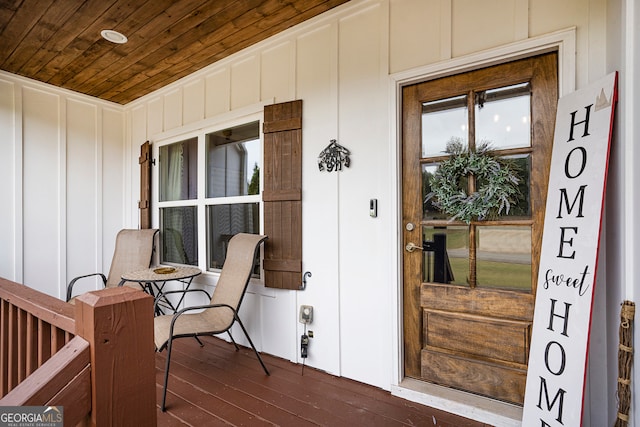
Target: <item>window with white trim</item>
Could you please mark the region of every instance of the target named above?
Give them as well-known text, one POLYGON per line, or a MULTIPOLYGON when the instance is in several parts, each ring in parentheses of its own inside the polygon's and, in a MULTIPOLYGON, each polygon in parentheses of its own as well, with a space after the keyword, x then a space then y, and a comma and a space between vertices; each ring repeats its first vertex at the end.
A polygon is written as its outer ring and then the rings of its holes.
MULTIPOLYGON (((179 264, 200 266, 208 271, 221 270, 226 254, 226 249, 231 236, 241 232, 261 234, 261 186, 262 148, 259 119, 237 125, 216 129, 206 129, 189 138, 171 140, 159 146, 158 202, 161 243, 160 248, 160 261, 164 264, 179 264)), ((257 264, 256 273, 261 270, 257 264)))

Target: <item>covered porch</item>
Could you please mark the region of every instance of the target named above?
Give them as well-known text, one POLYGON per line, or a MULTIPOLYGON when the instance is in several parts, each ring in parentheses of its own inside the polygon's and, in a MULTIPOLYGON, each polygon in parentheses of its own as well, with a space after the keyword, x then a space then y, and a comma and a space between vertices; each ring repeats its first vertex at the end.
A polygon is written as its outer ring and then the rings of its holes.
MULTIPOLYGON (((215 55, 217 46, 204 47, 202 33, 216 23, 247 24, 254 35, 272 21, 257 13, 247 13, 240 21, 214 15, 225 1, 146 2, 69 0, 44 8, 36 2, 12 2, 0 12, 5 43, 0 60, 16 68, 0 67, 0 169, 4 173, 0 191, 0 275, 62 301, 69 280, 82 274, 109 270, 118 230, 140 228, 140 206, 152 211, 151 228, 162 228, 162 209, 182 208, 195 214, 193 245, 200 257, 191 259, 202 272, 193 285, 211 292, 220 277, 207 254, 208 228, 222 199, 206 197, 208 170, 196 167, 197 199, 161 201, 159 150, 196 138, 197 165, 205 165, 208 138, 257 121, 262 127, 266 106, 303 100, 300 281, 306 271, 313 274, 304 291, 267 287, 264 280, 255 280, 243 304, 251 334, 273 374, 267 379, 250 357, 245 369, 257 370, 245 379, 230 380, 224 364, 244 353, 214 358, 210 342, 203 349, 181 350, 197 343, 179 342, 169 388, 168 412, 156 411, 154 393, 149 410, 162 423, 201 425, 240 407, 235 398, 250 395, 257 405, 241 424, 323 423, 313 413, 336 416, 325 424, 365 424, 367 418, 392 413, 376 399, 367 406, 332 400, 340 376, 355 385, 367 384, 386 401, 393 394, 491 425, 514 426, 521 422, 518 405, 511 417, 482 394, 470 404, 449 393, 454 388, 420 389, 406 386, 420 371, 405 373, 405 318, 420 311, 419 298, 405 307, 405 259, 410 261, 407 243, 421 244, 418 238, 408 240, 408 225, 419 231, 422 208, 411 221, 402 214, 405 201, 414 200, 422 207, 422 169, 414 168, 411 199, 402 192, 410 186, 404 179, 403 88, 543 55, 558 52, 557 71, 544 73, 558 78, 558 97, 568 94, 617 69, 620 73, 621 94, 612 147, 588 362, 587 385, 583 399, 584 427, 610 425, 617 415, 617 362, 620 302, 639 294, 640 228, 637 221, 640 151, 634 141, 640 132, 637 109, 640 87, 633 79, 639 74, 640 10, 635 0, 507 0, 480 2, 457 0, 373 0, 263 1, 275 10, 291 11, 294 4, 336 6, 260 42, 241 46, 235 53, 197 71, 188 71, 189 60, 215 55), (116 48, 101 39, 99 22, 78 3, 110 12, 108 23, 118 23, 132 43, 116 48), (350 167, 338 172, 319 171, 319 154, 334 140, 353 154, 350 167), (141 200, 140 146, 149 141, 154 165, 148 205, 141 200), (300 339, 306 327, 297 320, 301 306, 314 307, 313 337, 307 359, 301 358, 300 339), (180 67, 182 79, 169 83, 170 72, 146 73, 134 66, 135 51, 151 65, 180 67), (102 88, 108 77, 92 65, 105 64, 124 85, 121 91, 102 88), (153 26, 172 49, 162 61, 158 44, 148 41, 153 26), (151 20, 171 16, 181 20, 178 33, 151 20), (48 37, 58 25, 65 41, 57 52, 48 37), (238 389, 238 383, 258 384, 264 394, 256 396, 238 389), (28 34, 44 44, 26 43, 23 55, 15 48, 28 34), (70 18, 37 20, 47 10, 70 18), (78 62, 65 67, 66 44, 78 62), (176 41, 194 40, 194 48, 176 49, 176 41), (154 91, 127 100, 123 97, 148 88, 154 91), (91 75, 103 78, 96 85, 86 84, 91 75), (28 68, 42 73, 29 77, 21 73, 28 68), (199 3, 212 8, 198 14, 199 3), (286 419, 267 417, 273 410, 286 419), (74 46, 90 49, 85 57, 74 46), (74 88, 54 83, 80 83, 74 88), (97 90, 82 94, 80 86, 97 90), (309 365, 301 376, 301 361, 309 365), (37 4, 32 14, 23 9, 37 4), (80 36, 76 42, 67 27, 80 36), (116 98, 100 98, 101 91, 116 98)), ((230 197, 230 203, 257 205, 264 225, 264 178, 258 194, 230 197)), ((428 408, 400 400, 403 413, 420 413, 422 425, 434 425, 428 408)), ((164 354, 152 354, 151 389, 158 393, 164 354)), ((395 418, 377 418, 369 424, 400 424, 395 418)), ((544 203, 536 203, 531 214, 544 218, 544 203)), ((406 277, 421 277, 408 271, 417 262, 407 261, 406 277)), ((631 410, 632 420, 639 425, 640 411, 631 410)), ((233 347, 221 342, 221 351, 233 352, 233 347)), ((512 78, 515 74, 505 71, 494 76, 512 78)), ((509 242, 523 243, 519 236, 510 236, 509 242)), ((640 371, 635 369, 633 383, 638 384, 640 371)), ((424 346, 416 345, 416 361, 424 346)), ((437 413, 435 425, 445 425, 437 413)), ((527 124, 552 123, 541 119, 527 124)), ((528 258, 537 266, 537 254, 528 258)), ((437 318, 445 330, 446 318, 437 318)))
MULTIPOLYGON (((393 396, 387 391, 348 379, 335 376, 279 358, 262 354, 271 373, 270 377, 265 375, 251 350, 243 346, 237 353, 232 344, 215 337, 204 337, 202 349, 194 339, 180 339, 174 343, 166 412, 161 412, 157 403, 158 426, 201 425, 246 425, 257 426, 268 425, 291 426, 319 425, 326 426, 410 426, 479 427, 487 425, 393 396)), ((156 401, 161 402, 166 352, 156 354, 156 401)))
POLYGON ((202 347, 195 339, 185 338, 174 341, 168 390, 166 412, 160 411, 167 351, 154 352, 152 345, 152 299, 140 291, 125 287, 108 289, 87 293, 76 299, 75 306, 20 284, 0 278, 0 406, 60 407, 64 409, 64 425, 119 425, 158 426, 261 425, 294 426, 310 425, 331 426, 388 426, 395 425, 422 426, 479 427, 488 425, 397 397, 380 388, 330 374, 264 353, 262 357, 270 372, 269 376, 265 375, 252 350, 246 347, 235 348, 232 343, 213 336, 201 336, 202 347))

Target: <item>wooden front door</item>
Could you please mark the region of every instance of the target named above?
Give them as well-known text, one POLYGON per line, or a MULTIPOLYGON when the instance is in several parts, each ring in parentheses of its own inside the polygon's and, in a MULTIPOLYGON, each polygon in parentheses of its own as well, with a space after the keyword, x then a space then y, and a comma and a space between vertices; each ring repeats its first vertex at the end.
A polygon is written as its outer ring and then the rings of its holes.
MULTIPOLYGON (((557 99, 557 54, 550 53, 500 65, 404 87, 402 94, 403 162, 402 166, 403 200, 404 372, 406 376, 518 404, 523 403, 543 222, 557 99), (481 220, 459 221, 439 207, 432 195, 431 178, 441 164, 451 157, 445 151, 447 142, 456 141, 472 149, 486 142, 490 145, 492 154, 511 163, 518 176, 518 196, 513 198, 509 211, 481 220)), ((460 177, 456 186, 469 194, 489 184, 471 173, 460 177)))

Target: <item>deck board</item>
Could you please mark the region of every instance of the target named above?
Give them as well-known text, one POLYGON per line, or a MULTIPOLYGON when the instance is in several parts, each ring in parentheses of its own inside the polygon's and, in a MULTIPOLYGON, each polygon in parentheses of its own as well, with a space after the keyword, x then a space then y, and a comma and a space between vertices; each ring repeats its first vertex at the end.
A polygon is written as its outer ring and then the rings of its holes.
MULTIPOLYGON (((486 427, 485 424, 467 419, 393 396, 387 391, 348 379, 337 377, 309 367, 303 367, 283 359, 263 354, 263 358, 272 375, 266 376, 252 351, 243 347, 237 353, 233 345, 219 338, 205 337, 201 348, 193 339, 179 339, 174 344, 167 399, 167 411, 162 413, 158 407, 158 426, 215 426, 219 425, 272 426, 373 426, 430 426, 453 427, 486 427)), ((157 402, 161 401, 166 351, 156 355, 156 368, 157 402)))

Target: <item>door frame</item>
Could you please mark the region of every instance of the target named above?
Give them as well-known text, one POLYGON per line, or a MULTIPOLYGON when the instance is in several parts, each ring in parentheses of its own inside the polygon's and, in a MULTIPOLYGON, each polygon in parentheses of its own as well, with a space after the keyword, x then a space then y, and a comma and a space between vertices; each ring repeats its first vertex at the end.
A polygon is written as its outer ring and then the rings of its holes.
POLYGON ((396 257, 392 265, 390 274, 397 285, 392 291, 393 311, 393 343, 394 349, 391 394, 452 413, 495 425, 520 425, 522 408, 517 406, 464 392, 403 377, 403 296, 402 197, 401 166, 402 154, 401 138, 402 120, 402 88, 406 86, 442 77, 474 70, 552 51, 558 51, 558 93, 560 97, 575 90, 576 60, 576 27, 567 29, 434 64, 390 75, 390 105, 393 116, 390 125, 390 135, 393 142, 390 150, 391 176, 395 178, 395 184, 392 188, 392 198, 395 202, 391 231, 392 252, 396 257))

